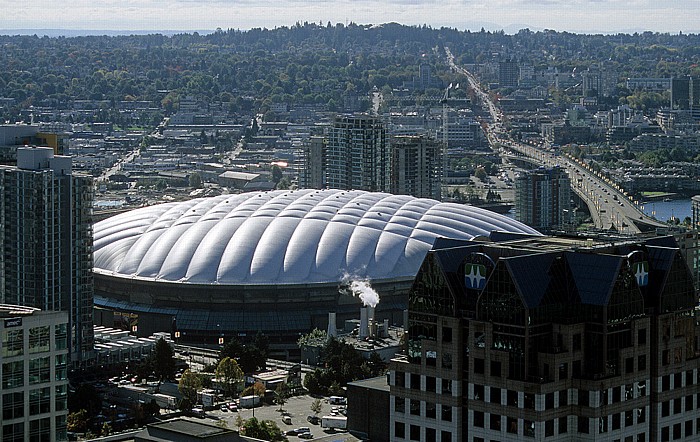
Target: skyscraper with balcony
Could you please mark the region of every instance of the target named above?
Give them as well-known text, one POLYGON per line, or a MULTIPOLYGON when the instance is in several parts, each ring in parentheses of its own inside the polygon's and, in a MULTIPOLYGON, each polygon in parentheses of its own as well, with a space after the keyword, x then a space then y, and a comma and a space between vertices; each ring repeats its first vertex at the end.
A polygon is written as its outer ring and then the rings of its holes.
POLYGON ((324 189, 324 170, 327 142, 326 138, 322 136, 311 136, 304 144, 302 151, 302 167, 299 173, 299 187, 303 189, 324 189))
POLYGON ((329 131, 326 158, 326 186, 331 189, 376 191, 388 191, 390 179, 390 159, 386 131, 380 119, 367 115, 338 115, 329 131))
POLYGON ((54 155, 53 149, 41 147, 22 147, 17 149, 17 166, 0 166, 0 185, 3 194, 0 203, 0 228, 2 232, 0 244, 0 302, 38 308, 47 311, 66 311, 69 317, 68 346, 71 363, 75 368, 90 364, 93 354, 92 215, 93 190, 91 177, 72 174, 70 157, 54 155))
POLYGON ((390 190, 392 194, 409 195, 422 198, 440 199, 441 193, 442 161, 441 146, 436 140, 423 136, 396 136, 391 138, 391 181, 390 190))
POLYGON ((524 172, 515 179, 515 203, 516 219, 542 232, 547 233, 554 229, 560 229, 570 222, 571 202, 571 189, 570 180, 565 170, 558 167, 542 168, 524 172))

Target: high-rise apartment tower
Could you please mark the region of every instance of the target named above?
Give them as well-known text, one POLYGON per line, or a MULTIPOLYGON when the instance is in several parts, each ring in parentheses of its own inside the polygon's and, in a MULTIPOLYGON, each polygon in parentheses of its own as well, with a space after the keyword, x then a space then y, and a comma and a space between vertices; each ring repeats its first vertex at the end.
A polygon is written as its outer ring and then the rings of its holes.
POLYGON ((515 203, 516 219, 542 232, 548 232, 554 229, 560 229, 570 222, 571 194, 570 180, 565 170, 558 167, 548 169, 542 168, 525 172, 515 179, 515 203))
POLYGON ((341 115, 336 117, 333 125, 329 130, 326 160, 326 187, 333 189, 375 191, 388 191, 390 166, 388 145, 386 131, 382 123, 378 118, 366 115, 341 115))
POLYGON ((423 136, 396 136, 391 139, 391 182, 390 191, 394 194, 410 195, 422 198, 440 199, 441 189, 442 149, 440 143, 433 139, 423 136))
POLYGON ((0 302, 38 308, 47 311, 64 311, 69 313, 68 350, 73 367, 85 366, 92 360, 93 346, 92 211, 93 190, 91 177, 72 174, 70 157, 54 155, 53 149, 41 147, 22 147, 17 149, 17 166, 0 166, 0 186, 3 190, 0 205, 0 302))

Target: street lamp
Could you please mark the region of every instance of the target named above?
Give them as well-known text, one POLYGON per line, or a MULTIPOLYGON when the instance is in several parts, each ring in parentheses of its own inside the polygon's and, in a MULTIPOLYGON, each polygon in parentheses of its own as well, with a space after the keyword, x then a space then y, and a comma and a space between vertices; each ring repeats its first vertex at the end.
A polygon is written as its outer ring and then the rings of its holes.
POLYGON ((219 330, 218 345, 220 345, 220 346, 224 344, 224 337, 221 328, 220 324, 217 324, 218 332, 219 330))

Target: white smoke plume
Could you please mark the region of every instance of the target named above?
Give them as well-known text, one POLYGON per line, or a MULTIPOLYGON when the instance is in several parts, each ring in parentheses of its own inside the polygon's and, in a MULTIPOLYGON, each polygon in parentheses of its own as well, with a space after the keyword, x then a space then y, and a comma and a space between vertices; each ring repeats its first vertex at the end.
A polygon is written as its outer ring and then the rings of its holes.
POLYGON ((379 295, 371 286, 369 281, 365 279, 354 279, 352 275, 345 274, 342 280, 344 288, 340 288, 342 292, 352 295, 360 299, 364 306, 372 307, 375 308, 379 301, 379 295))
POLYGON ((378 304, 379 300, 379 296, 377 292, 373 289, 368 281, 364 281, 352 281, 350 284, 350 288, 355 296, 356 296, 362 301, 364 306, 374 307, 378 304))

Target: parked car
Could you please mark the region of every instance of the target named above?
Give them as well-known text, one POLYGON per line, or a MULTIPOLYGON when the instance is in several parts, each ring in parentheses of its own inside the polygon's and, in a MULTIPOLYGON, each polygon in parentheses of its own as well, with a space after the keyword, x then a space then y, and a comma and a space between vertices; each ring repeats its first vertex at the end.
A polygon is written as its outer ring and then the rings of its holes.
POLYGON ((320 423, 320 418, 317 416, 309 415, 307 418, 307 422, 312 423, 310 424, 318 425, 319 421, 320 423))
POLYGON ((313 439, 313 437, 312 433, 308 432, 306 432, 298 435, 299 438, 302 439, 313 439))

